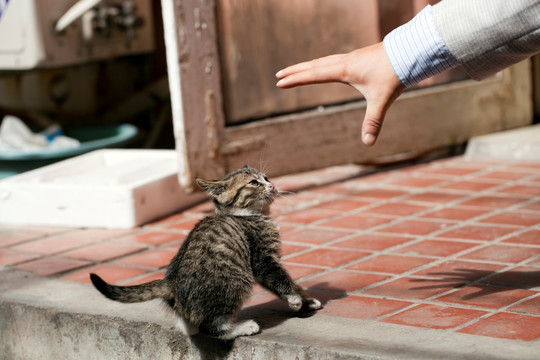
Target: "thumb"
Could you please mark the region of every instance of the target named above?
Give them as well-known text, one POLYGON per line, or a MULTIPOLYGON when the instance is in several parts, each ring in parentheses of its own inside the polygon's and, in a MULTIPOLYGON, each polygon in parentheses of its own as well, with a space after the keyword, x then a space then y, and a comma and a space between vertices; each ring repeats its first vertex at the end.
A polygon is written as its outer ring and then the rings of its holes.
POLYGON ((362 126, 362 141, 365 145, 369 146, 373 146, 377 140, 383 124, 385 113, 384 105, 378 104, 374 104, 370 105, 369 102, 366 109, 366 112, 362 126))

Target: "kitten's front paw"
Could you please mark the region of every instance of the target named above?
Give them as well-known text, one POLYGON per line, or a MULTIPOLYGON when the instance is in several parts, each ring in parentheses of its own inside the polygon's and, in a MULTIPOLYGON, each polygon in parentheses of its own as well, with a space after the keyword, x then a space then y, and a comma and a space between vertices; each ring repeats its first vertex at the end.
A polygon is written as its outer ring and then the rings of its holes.
POLYGON ((322 306, 321 302, 317 299, 311 299, 307 301, 306 300, 305 307, 306 305, 308 309, 313 310, 317 310, 322 308, 322 306))
POLYGON ((286 299, 290 308, 295 311, 299 311, 302 307, 303 303, 302 298, 300 295, 294 294, 296 295, 286 295, 286 299))

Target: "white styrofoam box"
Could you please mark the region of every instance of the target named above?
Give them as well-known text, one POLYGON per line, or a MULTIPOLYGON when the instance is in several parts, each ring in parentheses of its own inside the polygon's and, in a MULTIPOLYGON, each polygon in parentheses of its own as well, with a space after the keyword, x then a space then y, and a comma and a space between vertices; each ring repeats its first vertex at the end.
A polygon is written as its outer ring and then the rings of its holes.
POLYGON ((207 198, 204 193, 186 194, 179 185, 177 175, 177 153, 173 150, 151 150, 125 149, 123 150, 99 150, 1 180, 0 185, 0 224, 18 224, 118 228, 130 228, 193 205, 207 198))

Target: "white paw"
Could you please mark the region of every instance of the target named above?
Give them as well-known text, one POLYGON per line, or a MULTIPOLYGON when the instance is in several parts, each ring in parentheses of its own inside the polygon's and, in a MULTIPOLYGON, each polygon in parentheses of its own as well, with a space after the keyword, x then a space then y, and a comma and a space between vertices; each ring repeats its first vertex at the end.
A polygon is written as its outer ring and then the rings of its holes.
POLYGON ((179 330, 184 334, 190 336, 197 334, 199 332, 198 328, 192 325, 182 318, 179 318, 175 327, 179 330))
POLYGON ((290 308, 295 311, 297 311, 301 309, 303 302, 302 303, 302 298, 300 295, 294 294, 296 295, 286 295, 286 299, 290 308))
POLYGON ((309 301, 308 307, 313 310, 321 309, 322 307, 322 306, 321 302, 317 299, 313 299, 309 301))
POLYGON ((241 335, 249 336, 258 333, 260 330, 259 325, 253 320, 249 320, 240 324, 238 330, 241 335))

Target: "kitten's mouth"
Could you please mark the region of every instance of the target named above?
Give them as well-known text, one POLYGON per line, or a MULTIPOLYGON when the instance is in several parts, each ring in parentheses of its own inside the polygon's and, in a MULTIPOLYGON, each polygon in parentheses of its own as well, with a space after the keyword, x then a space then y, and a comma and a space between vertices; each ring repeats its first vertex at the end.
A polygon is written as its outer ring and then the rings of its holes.
POLYGON ((266 193, 266 197, 272 201, 274 201, 278 194, 278 190, 275 187, 270 190, 270 191, 266 193))

